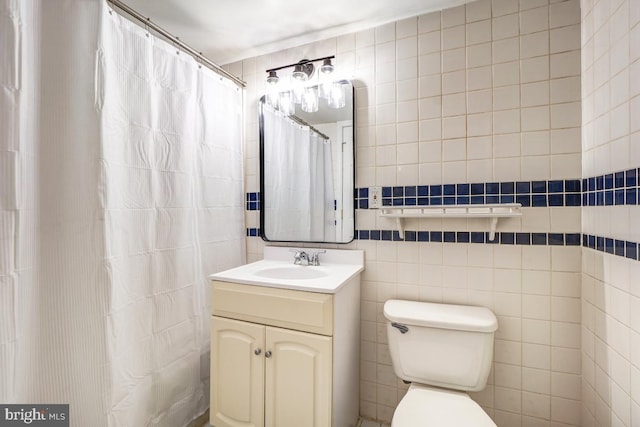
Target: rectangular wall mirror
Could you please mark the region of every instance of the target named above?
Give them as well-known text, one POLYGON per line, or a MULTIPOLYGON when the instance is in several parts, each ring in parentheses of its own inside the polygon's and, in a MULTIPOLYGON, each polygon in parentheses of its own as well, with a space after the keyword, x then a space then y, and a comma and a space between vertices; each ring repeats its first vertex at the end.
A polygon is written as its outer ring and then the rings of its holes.
POLYGON ((263 96, 260 101, 260 180, 261 200, 260 223, 261 236, 265 241, 285 242, 348 243, 354 239, 355 220, 354 203, 354 88, 348 80, 334 82, 334 88, 344 99, 330 106, 326 98, 318 97, 318 107, 316 112, 304 112, 299 105, 295 112, 276 108, 263 96))

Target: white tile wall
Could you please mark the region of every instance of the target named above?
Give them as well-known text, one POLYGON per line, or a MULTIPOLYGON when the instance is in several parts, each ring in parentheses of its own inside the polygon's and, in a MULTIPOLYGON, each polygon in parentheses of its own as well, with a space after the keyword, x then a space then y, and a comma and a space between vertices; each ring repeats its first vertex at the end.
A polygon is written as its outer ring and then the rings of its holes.
MULTIPOLYGON (((257 99, 264 90, 264 69, 305 58, 336 53, 336 61, 356 85, 357 125, 357 187, 572 178, 581 177, 580 14, 579 0, 478 0, 461 7, 402 20, 381 27, 243 61, 228 67, 249 83, 246 92, 246 191, 258 191, 257 99)), ((499 320, 493 368, 487 389, 472 395, 501 427, 579 425, 581 384, 580 267, 580 247, 519 246, 373 241, 357 241, 347 246, 365 250, 366 266, 362 282, 361 415, 387 424, 408 387, 396 378, 390 363, 382 306, 387 299, 394 298, 480 305, 493 309, 499 320)), ((580 232, 581 208, 526 208, 523 218, 504 222, 503 231, 580 232)), ((485 225, 472 221, 409 221, 414 230, 483 230, 485 225)), ((373 210, 358 210, 357 227, 364 229, 394 228, 394 223, 380 219, 373 210)), ((248 262, 261 258, 263 243, 259 238, 247 238, 248 262)), ((247 212, 247 227, 259 227, 257 212, 247 212)))
MULTIPOLYGON (((586 427, 595 426, 640 426, 640 319, 637 313, 640 308, 637 285, 640 269, 639 262, 583 248, 582 289, 582 385, 582 425, 586 427)), ((640 151, 632 147, 640 142, 638 124, 639 112, 635 107, 640 99, 637 82, 640 70, 640 63, 638 59, 640 24, 640 2, 633 0, 608 1, 596 0, 582 0, 582 12, 582 165, 584 178, 640 166, 640 151)), ((636 206, 583 207, 583 233, 628 240, 638 242, 640 235, 637 219, 640 209, 636 206)))

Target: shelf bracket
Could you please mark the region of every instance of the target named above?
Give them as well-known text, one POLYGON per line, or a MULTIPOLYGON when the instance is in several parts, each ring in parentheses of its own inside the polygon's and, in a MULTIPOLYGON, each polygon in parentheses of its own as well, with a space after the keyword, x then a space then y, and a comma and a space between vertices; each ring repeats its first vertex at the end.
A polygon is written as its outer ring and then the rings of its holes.
POLYGON ((489 240, 492 241, 495 239, 496 230, 498 221, 498 217, 491 217, 490 219, 489 217, 490 223, 489 240))
POLYGON ((399 217, 396 217, 396 223, 400 239, 404 240, 404 222, 403 218, 399 217))

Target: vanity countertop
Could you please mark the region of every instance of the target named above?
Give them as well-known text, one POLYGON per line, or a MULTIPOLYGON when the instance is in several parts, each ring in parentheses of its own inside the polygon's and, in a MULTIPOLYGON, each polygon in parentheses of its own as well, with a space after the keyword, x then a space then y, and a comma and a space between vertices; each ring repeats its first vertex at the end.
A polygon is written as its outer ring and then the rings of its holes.
MULTIPOLYGON (((352 278, 364 270, 364 253, 360 250, 347 250, 327 249, 325 253, 319 254, 320 266, 302 266, 293 264, 294 255, 291 251, 292 247, 284 247, 266 246, 264 250, 264 259, 259 261, 210 275, 208 279, 260 286, 324 293, 335 293, 352 278)), ((307 248, 294 248, 303 250, 309 254, 326 249, 307 248)))

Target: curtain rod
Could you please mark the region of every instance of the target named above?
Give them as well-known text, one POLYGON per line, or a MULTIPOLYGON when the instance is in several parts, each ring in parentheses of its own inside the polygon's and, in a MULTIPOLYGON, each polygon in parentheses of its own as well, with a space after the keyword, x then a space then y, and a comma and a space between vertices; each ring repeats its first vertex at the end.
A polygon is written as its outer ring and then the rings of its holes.
POLYGON ((231 80, 239 86, 244 88, 246 86, 246 82, 234 76, 210 60, 182 41, 177 37, 172 35, 167 31, 158 25, 152 22, 150 18, 146 18, 142 15, 119 0, 105 0, 109 3, 131 16, 131 17, 144 24, 144 26, 150 28, 161 35, 166 38, 196 59, 196 60, 209 68, 213 71, 231 80))
POLYGON ((295 122, 303 126, 309 127, 312 130, 318 134, 322 137, 327 140, 331 139, 323 133, 321 132, 311 125, 297 116, 293 115, 289 115, 288 117, 295 122))

